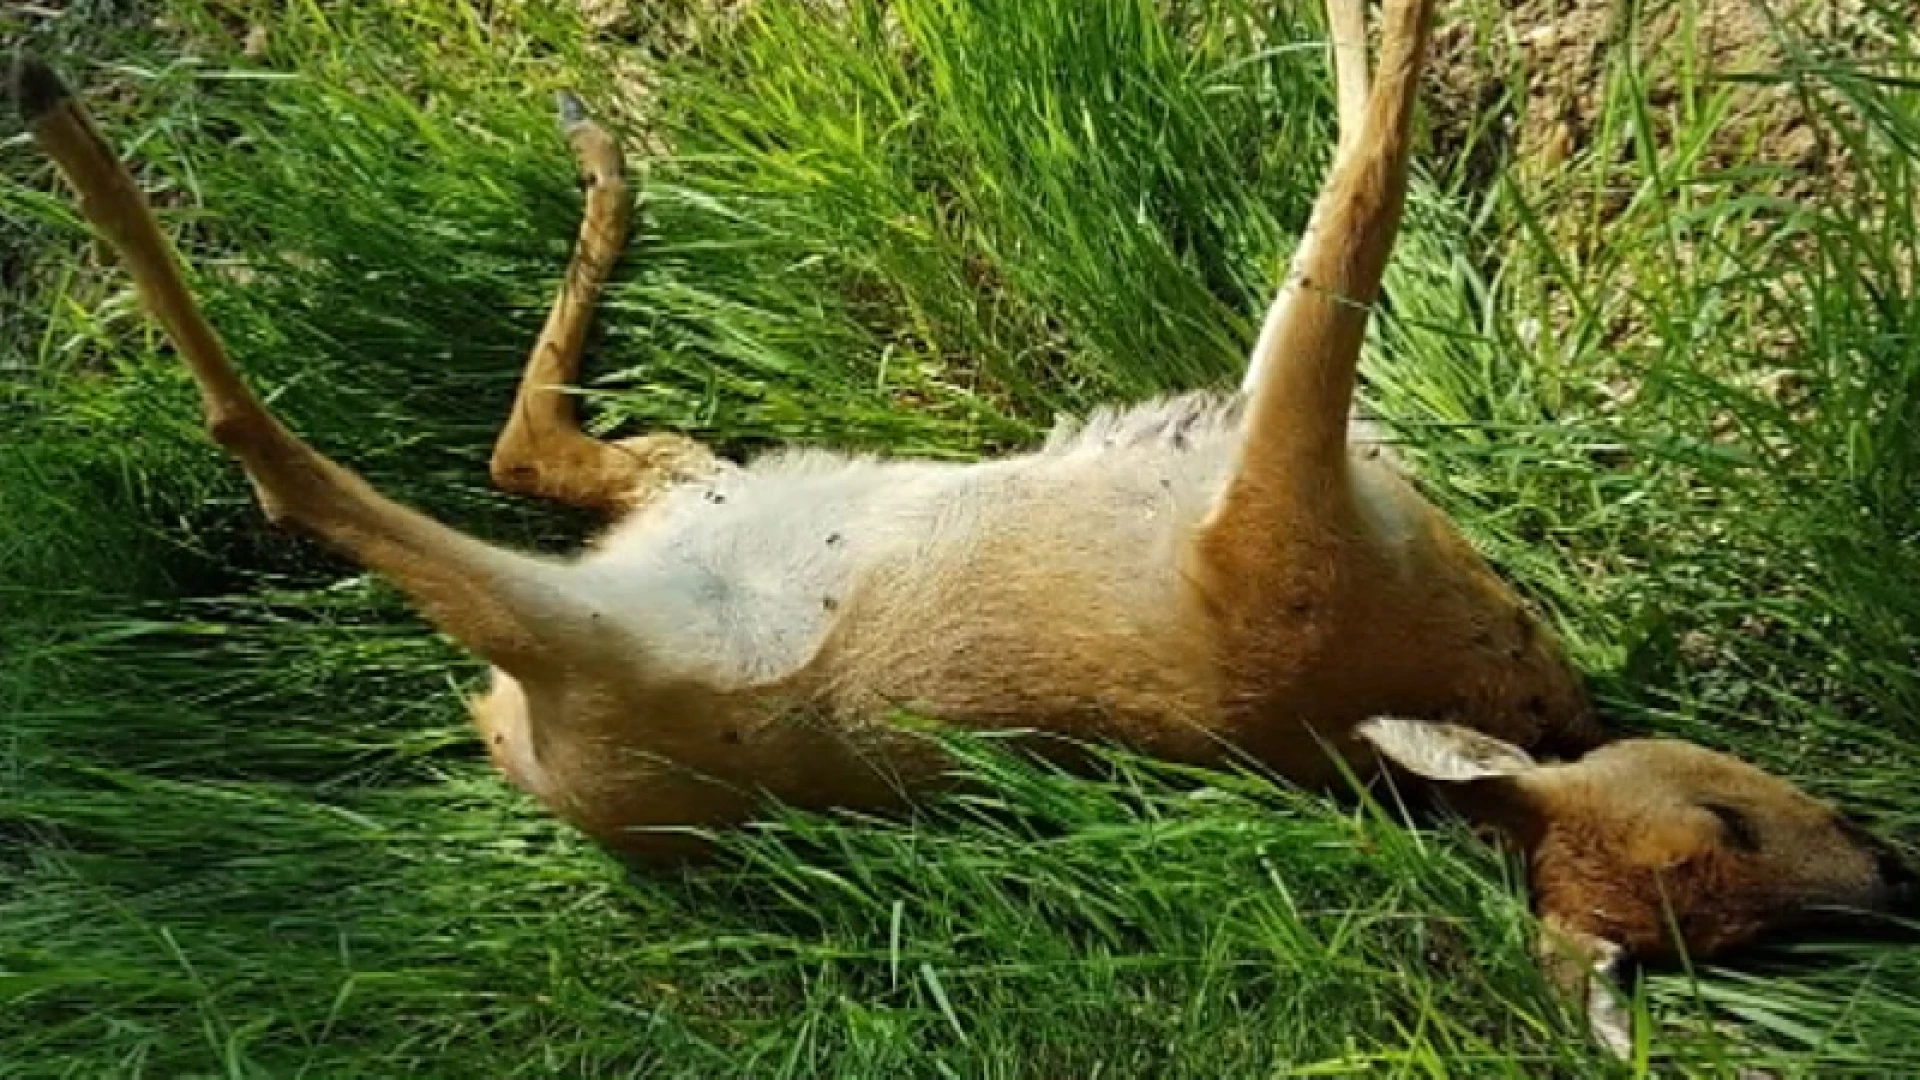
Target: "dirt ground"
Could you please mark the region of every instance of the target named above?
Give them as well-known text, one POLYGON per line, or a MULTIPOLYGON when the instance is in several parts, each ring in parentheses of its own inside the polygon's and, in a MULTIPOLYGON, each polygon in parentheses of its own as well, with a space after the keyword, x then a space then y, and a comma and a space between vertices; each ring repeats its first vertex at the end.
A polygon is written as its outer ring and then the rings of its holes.
MULTIPOLYGON (((1770 193, 1793 196, 1846 175, 1845 149, 1822 135, 1812 89, 1791 74, 1834 56, 1857 62, 1887 55, 1920 17, 1911 0, 1483 0, 1443 5, 1432 51, 1425 102, 1436 147, 1443 159, 1461 154, 1472 186, 1486 185, 1502 168, 1517 167, 1524 182, 1544 179, 1599 138, 1608 81, 1627 73, 1631 57, 1645 86, 1641 97, 1664 144, 1679 117, 1727 92, 1727 114, 1700 165, 1707 170, 1758 163, 1780 169, 1770 193), (1779 44, 1783 36, 1801 43, 1791 54, 1779 44)), ((602 41, 668 54, 697 40, 703 28, 733 16, 752 0, 577 0, 587 23, 602 41)))
POLYGON ((1709 142, 1704 169, 1759 163, 1785 169, 1777 194, 1791 195, 1846 172, 1845 150, 1825 137, 1815 118, 1816 92, 1790 76, 1831 56, 1869 62, 1891 54, 1898 35, 1913 29, 1894 25, 1893 5, 1874 6, 1865 0, 1519 0, 1512 3, 1463 5, 1443 13, 1430 67, 1427 103, 1436 144, 1443 152, 1469 153, 1469 175, 1484 183, 1504 157, 1535 179, 1551 173, 1598 139, 1608 82, 1636 69, 1645 86, 1641 96, 1664 145, 1686 108, 1704 106, 1722 91, 1728 94, 1726 121, 1709 142), (1779 44, 1783 33, 1800 44, 1791 55, 1779 44))

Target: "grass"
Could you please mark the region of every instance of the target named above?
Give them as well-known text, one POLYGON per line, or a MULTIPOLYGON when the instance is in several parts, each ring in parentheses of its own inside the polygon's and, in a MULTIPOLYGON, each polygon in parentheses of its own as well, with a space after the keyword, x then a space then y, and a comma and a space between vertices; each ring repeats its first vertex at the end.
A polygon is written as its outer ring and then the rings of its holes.
MULTIPOLYGON (((479 674, 376 583, 261 524, 242 481, 201 436, 186 379, 20 139, 7 139, 0 193, 8 288, 0 376, 0 1076, 197 1075, 1601 1075, 1612 1071, 1534 972, 1515 875, 1456 828, 1410 832, 1390 812, 1314 799, 1248 776, 1192 777, 1119 755, 1104 779, 1071 779, 962 741, 984 793, 893 824, 775 813, 702 871, 630 876, 505 788, 467 736, 458 692, 479 674)), ((242 365, 298 428, 394 494, 495 539, 563 549, 582 524, 490 493, 483 458, 565 258, 578 207, 547 91, 573 85, 632 132, 647 123, 675 148, 650 164, 640 235, 604 310, 589 388, 599 424, 688 430, 737 454, 796 441, 959 458, 1030 443, 1058 410, 1233 377, 1330 148, 1331 111, 1311 4, 911 0, 828 7, 776 0, 689 50, 588 39, 562 5, 275 5, 266 57, 238 56, 234 28, 268 9, 238 0, 153 0, 57 22, 62 64, 136 163, 242 365), (642 55, 659 68, 641 113, 630 67, 642 55)), ((1827 135, 1852 148, 1853 190, 1786 204, 1756 169, 1710 172, 1693 151, 1723 114, 1725 85, 1690 85, 1672 123, 1641 108, 1636 57, 1617 56, 1603 131, 1554 187, 1461 190, 1437 160, 1418 187, 1369 366, 1369 394, 1432 495, 1557 621, 1620 723, 1733 748, 1908 839, 1920 832, 1920 347, 1914 199, 1920 108, 1911 31, 1885 71, 1796 48, 1774 79, 1820 101, 1827 135), (1806 400, 1777 403, 1755 377, 1783 367, 1801 374, 1806 400), (1602 187, 1621 212, 1595 228, 1579 199, 1602 187)), ((1920 1071, 1920 950, 1846 943, 1778 946, 1731 967, 1657 975, 1643 986, 1659 1072, 1893 1075, 1920 1071)))

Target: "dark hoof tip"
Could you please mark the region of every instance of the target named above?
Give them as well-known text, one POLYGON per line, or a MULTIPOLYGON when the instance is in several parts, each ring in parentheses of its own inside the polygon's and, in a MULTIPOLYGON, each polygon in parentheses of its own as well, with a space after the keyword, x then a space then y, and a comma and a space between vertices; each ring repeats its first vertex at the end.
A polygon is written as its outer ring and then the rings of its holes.
POLYGON ((586 111, 581 101, 570 92, 562 90, 556 93, 556 100, 558 120, 563 130, 570 130, 586 122, 586 111))
POLYGON ((23 118, 30 123, 38 120, 69 96, 69 91, 52 69, 36 57, 22 50, 15 54, 10 81, 10 91, 23 118))

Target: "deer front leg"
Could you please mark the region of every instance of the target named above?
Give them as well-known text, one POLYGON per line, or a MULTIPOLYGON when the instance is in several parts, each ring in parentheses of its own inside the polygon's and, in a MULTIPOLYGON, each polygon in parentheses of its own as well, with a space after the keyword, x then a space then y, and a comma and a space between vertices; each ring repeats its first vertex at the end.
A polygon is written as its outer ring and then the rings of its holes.
POLYGON ((269 518, 307 531, 400 587, 436 625, 496 665, 510 671, 535 672, 559 646, 593 621, 592 599, 572 596, 560 566, 493 547, 383 497, 362 479, 319 453, 280 423, 255 396, 229 362, 220 339, 205 320, 143 195, 82 107, 47 66, 22 55, 13 72, 13 93, 37 143, 55 162, 76 193, 82 213, 116 253, 149 310, 181 354, 199 388, 207 429, 244 467, 269 518))
MULTIPOLYGON (((1336 93, 1338 138, 1334 160, 1335 168, 1349 155, 1364 128, 1369 87, 1364 0, 1327 0, 1330 55, 1336 93)), ((1311 213, 1286 276, 1263 324, 1261 339, 1253 351, 1242 384, 1243 392, 1251 392, 1267 375, 1276 353, 1269 339, 1287 322, 1287 315, 1298 292, 1303 261, 1317 249, 1326 199, 1318 200, 1311 213)))
POLYGON ((576 156, 586 193, 585 209, 572 259, 543 329, 531 352, 507 421, 495 445, 490 466, 491 477, 501 489, 612 515, 631 512, 681 476, 711 471, 714 457, 696 442, 681 436, 658 435, 607 443, 581 431, 575 402, 565 388, 576 380, 595 303, 627 239, 632 205, 618 143, 587 116, 576 98, 563 92, 559 97, 559 120, 576 156))
POLYGON ((1342 510, 1337 501, 1345 491, 1348 426, 1359 356, 1371 305, 1375 302, 1401 216, 1408 179, 1411 119, 1433 0, 1391 0, 1387 11, 1377 75, 1361 111, 1356 99, 1367 84, 1364 65, 1361 0, 1328 0, 1342 119, 1340 148, 1288 277, 1271 308, 1249 362, 1246 434, 1236 466, 1203 532, 1203 547, 1232 548, 1247 543, 1271 546, 1281 524, 1309 524, 1342 510))

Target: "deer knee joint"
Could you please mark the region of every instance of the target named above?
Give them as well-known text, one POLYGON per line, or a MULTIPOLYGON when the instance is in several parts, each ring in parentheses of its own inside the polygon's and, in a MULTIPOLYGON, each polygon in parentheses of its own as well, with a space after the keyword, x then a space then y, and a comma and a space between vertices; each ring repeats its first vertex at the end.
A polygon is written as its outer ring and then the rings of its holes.
POLYGON ((226 413, 210 414, 205 423, 205 430, 212 441, 223 448, 235 451, 244 439, 243 422, 236 416, 226 413))
POLYGON ((489 475, 494 485, 501 490, 516 494, 539 495, 541 470, 539 464, 517 444, 497 447, 489 462, 489 475))
POLYGON ((617 171, 603 168, 590 169, 584 179, 589 190, 594 194, 609 199, 613 205, 609 208, 617 211, 622 209, 629 192, 629 186, 623 175, 617 171))
POLYGON ((260 449, 269 431, 269 420, 257 412, 229 406, 215 406, 208 410, 204 426, 209 438, 222 448, 244 459, 252 451, 260 449))

